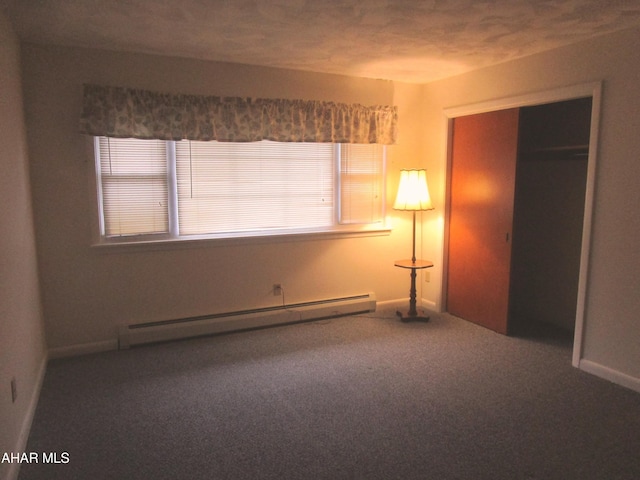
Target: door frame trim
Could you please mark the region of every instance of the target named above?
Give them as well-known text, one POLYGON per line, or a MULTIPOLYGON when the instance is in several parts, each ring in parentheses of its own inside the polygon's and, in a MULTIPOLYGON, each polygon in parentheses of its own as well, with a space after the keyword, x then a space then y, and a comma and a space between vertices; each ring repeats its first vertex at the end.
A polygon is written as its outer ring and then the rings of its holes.
POLYGON ((453 120, 457 117, 511 108, 523 107, 587 97, 592 97, 592 105, 585 199, 576 311, 572 363, 573 367, 579 367, 583 354, 587 290, 589 286, 589 264, 596 177, 596 164, 602 93, 602 81, 598 81, 536 92, 518 96, 506 97, 483 102, 448 108, 444 109, 447 152, 446 153, 446 182, 443 251, 443 270, 440 305, 446 306, 446 291, 448 268, 448 240, 450 205, 450 193, 453 120))

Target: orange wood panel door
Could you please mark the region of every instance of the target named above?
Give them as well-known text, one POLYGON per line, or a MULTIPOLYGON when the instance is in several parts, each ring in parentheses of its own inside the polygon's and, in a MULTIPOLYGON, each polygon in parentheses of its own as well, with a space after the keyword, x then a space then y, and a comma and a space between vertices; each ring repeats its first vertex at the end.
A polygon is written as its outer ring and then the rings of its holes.
POLYGON ((455 118, 453 124, 453 142, 450 187, 450 204, 447 291, 447 309, 449 313, 501 333, 507 334, 508 320, 512 225, 513 221, 519 112, 517 108, 455 118))

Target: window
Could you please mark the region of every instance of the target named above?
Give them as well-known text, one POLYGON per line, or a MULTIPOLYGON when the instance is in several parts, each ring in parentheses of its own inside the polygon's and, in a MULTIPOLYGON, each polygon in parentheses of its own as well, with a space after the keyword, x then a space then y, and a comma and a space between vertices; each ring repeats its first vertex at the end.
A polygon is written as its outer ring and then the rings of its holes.
POLYGON ((383 227, 384 204, 385 147, 377 144, 365 145, 318 143, 283 143, 267 141, 239 143, 228 142, 168 141, 95 137, 96 165, 101 238, 106 242, 130 242, 150 240, 221 238, 315 232, 349 231, 383 227))

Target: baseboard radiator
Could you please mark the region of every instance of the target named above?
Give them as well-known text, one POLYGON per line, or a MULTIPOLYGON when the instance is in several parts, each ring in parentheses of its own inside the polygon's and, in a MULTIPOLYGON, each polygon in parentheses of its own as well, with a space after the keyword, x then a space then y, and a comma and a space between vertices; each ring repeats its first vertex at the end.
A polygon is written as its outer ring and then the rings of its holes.
POLYGON ((118 343, 119 349, 125 349, 136 345, 160 342, 237 331, 323 319, 376 311, 376 300, 374 292, 358 295, 299 303, 216 314, 145 323, 126 325, 119 328, 118 343))

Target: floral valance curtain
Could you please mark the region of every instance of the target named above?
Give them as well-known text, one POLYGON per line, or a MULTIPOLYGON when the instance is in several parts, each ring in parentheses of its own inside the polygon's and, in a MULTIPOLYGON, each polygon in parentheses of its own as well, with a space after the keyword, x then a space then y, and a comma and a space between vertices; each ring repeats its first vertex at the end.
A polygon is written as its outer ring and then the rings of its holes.
POLYGON ((83 108, 80 123, 81 133, 98 136, 142 138, 141 139, 220 141, 244 142, 266 140, 285 142, 313 142, 393 144, 396 140, 397 118, 397 106, 368 106, 317 101, 186 95, 182 94, 168 94, 136 89, 93 85, 85 85, 83 108))

